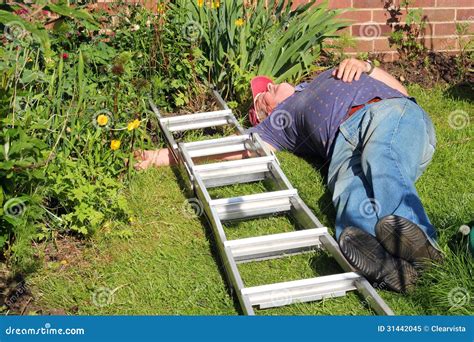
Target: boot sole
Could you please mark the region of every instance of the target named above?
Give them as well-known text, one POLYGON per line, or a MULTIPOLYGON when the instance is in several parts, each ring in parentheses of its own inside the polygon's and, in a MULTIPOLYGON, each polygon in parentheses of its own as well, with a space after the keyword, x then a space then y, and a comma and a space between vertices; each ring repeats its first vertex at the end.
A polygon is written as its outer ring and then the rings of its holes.
POLYGON ((413 263, 420 263, 427 260, 442 261, 442 254, 433 246, 419 226, 408 220, 402 217, 391 215, 383 218, 378 222, 375 228, 377 239, 390 254, 413 263))
POLYGON ((339 244, 342 252, 350 264, 367 278, 372 281, 377 283, 379 287, 387 287, 392 290, 398 292, 406 292, 413 286, 417 278, 417 272, 414 267, 404 260, 396 258, 389 254, 377 240, 371 235, 355 227, 348 227, 342 233, 339 240, 339 244))

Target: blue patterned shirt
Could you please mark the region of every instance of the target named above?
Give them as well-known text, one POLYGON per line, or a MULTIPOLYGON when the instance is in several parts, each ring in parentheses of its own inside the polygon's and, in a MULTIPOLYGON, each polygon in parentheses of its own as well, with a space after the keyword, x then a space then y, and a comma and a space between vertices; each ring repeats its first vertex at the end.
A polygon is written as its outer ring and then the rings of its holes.
POLYGON ((250 128, 247 132, 257 132, 263 140, 278 150, 287 150, 300 155, 315 155, 326 159, 330 158, 332 151, 332 146, 338 132, 339 127, 346 118, 350 109, 355 106, 362 105, 377 97, 382 99, 405 97, 402 93, 363 73, 359 80, 346 83, 332 76, 333 68, 322 73, 310 82, 299 85, 295 88, 295 93, 279 104, 268 117, 255 127, 250 128))

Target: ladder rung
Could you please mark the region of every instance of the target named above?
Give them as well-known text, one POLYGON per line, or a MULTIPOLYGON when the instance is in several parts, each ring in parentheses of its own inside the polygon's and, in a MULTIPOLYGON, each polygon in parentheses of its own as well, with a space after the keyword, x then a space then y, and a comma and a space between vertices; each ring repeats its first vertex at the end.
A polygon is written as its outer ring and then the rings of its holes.
POLYGON ((216 111, 185 115, 181 115, 170 117, 162 118, 160 119, 161 123, 167 127, 169 131, 173 132, 180 131, 210 127, 226 125, 232 122, 232 111, 229 109, 216 111))
POLYGON ((212 187, 256 181, 265 179, 265 175, 271 170, 269 164, 276 159, 272 156, 267 156, 263 157, 258 157, 241 160, 230 161, 215 163, 194 166, 193 171, 197 173, 205 183, 206 187, 212 187))
POLYGON ((230 198, 219 199, 211 200, 209 204, 215 208, 221 220, 229 220, 271 214, 281 212, 289 211, 292 205, 290 199, 292 197, 297 195, 296 189, 291 189, 287 190, 284 190, 248 195, 230 198))
POLYGON ((233 152, 246 150, 248 146, 246 144, 249 140, 249 135, 240 135, 236 136, 232 136, 223 138, 211 139, 200 141, 186 143, 182 144, 186 149, 188 153, 191 158, 233 152))
POLYGON ((326 298, 344 296, 347 291, 356 290, 355 282, 363 278, 358 274, 354 272, 345 273, 332 275, 272 284, 246 288, 242 289, 242 295, 247 296, 252 306, 258 306, 262 309, 287 305, 294 303, 320 300, 326 298))
POLYGON ((316 228, 284 233, 276 234, 226 241, 224 242, 224 246, 230 248, 233 257, 236 262, 244 262, 268 259, 293 254, 301 253, 319 248, 321 244, 320 236, 328 233, 327 228, 316 228))

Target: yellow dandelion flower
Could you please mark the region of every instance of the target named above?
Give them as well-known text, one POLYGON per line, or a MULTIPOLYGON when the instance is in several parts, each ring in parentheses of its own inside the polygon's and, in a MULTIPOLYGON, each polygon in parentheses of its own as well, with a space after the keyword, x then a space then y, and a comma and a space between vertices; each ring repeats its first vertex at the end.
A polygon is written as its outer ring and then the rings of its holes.
POLYGON ((127 126, 128 131, 131 131, 139 127, 140 125, 140 120, 136 119, 133 121, 128 123, 127 126))
POLYGON ((204 3, 204 0, 197 0, 197 3, 199 7, 203 7, 204 3))
POLYGON ((120 140, 112 140, 110 144, 110 148, 113 150, 116 150, 120 148, 121 142, 120 140))
POLYGON ((97 122, 99 126, 104 126, 108 123, 108 119, 109 120, 107 116, 103 114, 99 114, 97 118, 97 122))
POLYGON ((159 4, 157 5, 157 9, 158 13, 163 14, 165 13, 165 4, 163 3, 164 4, 159 4))
POLYGON ((235 20, 235 25, 239 27, 244 25, 244 20, 242 18, 238 18, 240 19, 235 20))
POLYGON ((214 4, 215 8, 219 8, 220 6, 220 1, 216 1, 214 4))

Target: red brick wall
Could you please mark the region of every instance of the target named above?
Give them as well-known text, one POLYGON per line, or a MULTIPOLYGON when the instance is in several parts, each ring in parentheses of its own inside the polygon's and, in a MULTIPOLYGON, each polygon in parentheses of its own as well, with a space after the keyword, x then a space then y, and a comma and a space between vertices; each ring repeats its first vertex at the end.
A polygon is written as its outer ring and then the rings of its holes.
MULTIPOLYGON (((357 49, 348 49, 347 52, 385 52, 388 60, 396 58, 395 50, 389 46, 388 37, 393 28, 386 22, 390 17, 388 11, 384 9, 384 0, 329 0, 331 8, 353 9, 341 16, 354 22, 345 30, 356 39, 357 49)), ((418 7, 422 9, 427 21, 427 26, 425 30, 425 46, 431 50, 456 52, 459 48, 456 32, 456 22, 469 22, 469 32, 474 35, 474 0, 415 0, 413 7, 418 7)), ((402 23, 405 18, 406 12, 402 9, 402 23)), ((296 3, 306 3, 306 0, 297 0, 296 3)))

